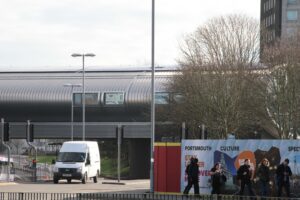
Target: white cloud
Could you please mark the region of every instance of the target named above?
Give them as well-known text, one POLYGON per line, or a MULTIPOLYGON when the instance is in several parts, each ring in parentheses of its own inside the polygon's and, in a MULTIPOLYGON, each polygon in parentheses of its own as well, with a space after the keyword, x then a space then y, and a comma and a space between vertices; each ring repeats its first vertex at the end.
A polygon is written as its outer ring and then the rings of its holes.
MULTIPOLYGON (((62 0, 56 1, 38 0, 11 0, 1 2, 0 13, 0 66, 8 66, 22 68, 26 70, 25 66, 40 67, 50 66, 54 68, 61 66, 80 66, 78 59, 71 58, 70 54, 74 52, 94 52, 97 56, 88 60, 86 64, 97 66, 132 66, 150 63, 151 49, 151 0, 109 0, 105 1, 93 0, 86 1, 80 0, 62 0)), ((156 63, 163 65, 169 65, 176 64, 175 60, 178 56, 178 42, 184 34, 191 32, 211 17, 235 12, 248 14, 259 19, 259 0, 217 0, 213 1, 195 0, 156 0, 156 63)))

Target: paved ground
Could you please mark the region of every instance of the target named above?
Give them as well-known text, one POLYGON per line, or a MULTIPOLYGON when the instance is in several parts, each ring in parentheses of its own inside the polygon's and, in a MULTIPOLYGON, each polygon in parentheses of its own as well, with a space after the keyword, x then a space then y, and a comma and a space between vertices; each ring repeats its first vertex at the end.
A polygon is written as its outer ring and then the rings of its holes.
POLYGON ((87 182, 87 184, 82 184, 78 181, 75 181, 70 184, 64 181, 60 181, 59 184, 53 184, 52 182, 46 183, 35 183, 31 184, 27 183, 0 183, 0 192, 25 192, 46 193, 97 193, 101 192, 106 193, 106 192, 121 193, 140 193, 149 192, 150 182, 149 180, 129 180, 121 181, 121 183, 125 183, 124 185, 112 184, 102 184, 105 182, 114 183, 118 182, 114 180, 110 180, 98 179, 98 183, 94 183, 91 181, 87 182))

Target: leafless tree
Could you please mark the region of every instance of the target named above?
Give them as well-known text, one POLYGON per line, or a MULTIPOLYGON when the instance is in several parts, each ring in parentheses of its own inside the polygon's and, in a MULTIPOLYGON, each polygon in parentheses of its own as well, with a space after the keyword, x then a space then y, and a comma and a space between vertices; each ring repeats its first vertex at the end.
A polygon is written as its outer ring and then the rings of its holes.
POLYGON ((259 57, 259 25, 256 19, 242 15, 229 15, 211 19, 203 25, 198 27, 194 33, 187 35, 180 48, 182 53, 182 59, 180 62, 182 66, 194 66, 202 68, 211 67, 214 69, 232 69, 244 67, 251 67, 256 65, 259 57))
POLYGON ((266 77, 266 84, 267 91, 265 92, 266 96, 266 107, 268 115, 277 130, 279 138, 289 138, 293 137, 296 138, 299 127, 300 117, 300 56, 300 34, 294 34, 296 35, 276 41, 274 44, 264 48, 263 57, 265 63, 269 66, 270 72, 266 77))
POLYGON ((241 126, 250 122, 256 121, 257 114, 255 114, 255 110, 259 108, 258 101, 259 96, 254 94, 255 88, 251 81, 256 77, 254 68, 257 64, 259 56, 259 25, 256 20, 244 15, 230 15, 212 19, 203 25, 197 28, 195 32, 187 36, 181 46, 182 56, 179 61, 180 67, 180 72, 170 83, 170 90, 176 93, 180 93, 184 100, 178 102, 174 101, 171 115, 175 121, 187 121, 192 132, 196 132, 199 124, 204 124, 210 129, 210 138, 225 138, 227 134, 233 132, 238 133, 241 126))

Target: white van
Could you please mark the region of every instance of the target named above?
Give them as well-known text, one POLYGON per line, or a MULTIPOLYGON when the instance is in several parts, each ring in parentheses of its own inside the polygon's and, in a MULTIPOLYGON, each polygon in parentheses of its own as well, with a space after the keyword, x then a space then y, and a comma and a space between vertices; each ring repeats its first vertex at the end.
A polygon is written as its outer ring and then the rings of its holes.
POLYGON ((81 180, 84 185, 87 180, 93 178, 94 183, 96 183, 97 179, 100 175, 100 154, 97 142, 87 141, 71 141, 67 142, 64 142, 60 150, 57 160, 53 169, 53 180, 55 184, 62 179, 66 179, 71 184, 72 179, 81 180))

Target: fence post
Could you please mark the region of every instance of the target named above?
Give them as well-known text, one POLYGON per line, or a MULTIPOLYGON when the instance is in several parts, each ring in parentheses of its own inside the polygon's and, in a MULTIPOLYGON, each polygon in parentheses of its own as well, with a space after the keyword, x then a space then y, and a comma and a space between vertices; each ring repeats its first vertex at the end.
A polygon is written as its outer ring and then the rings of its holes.
POLYGON ((21 193, 19 193, 18 197, 19 195, 18 199, 20 200, 23 200, 24 198, 24 193, 22 191, 21 193))
POLYGON ((77 199, 80 200, 82 199, 82 193, 77 193, 77 199))

